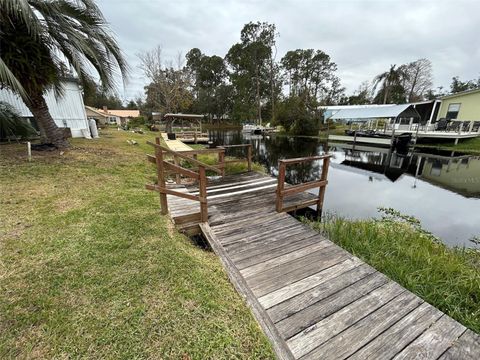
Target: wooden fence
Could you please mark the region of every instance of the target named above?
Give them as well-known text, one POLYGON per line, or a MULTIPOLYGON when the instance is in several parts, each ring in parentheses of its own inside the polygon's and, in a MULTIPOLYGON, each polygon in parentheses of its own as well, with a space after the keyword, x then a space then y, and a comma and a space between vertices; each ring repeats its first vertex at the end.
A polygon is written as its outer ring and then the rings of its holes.
POLYGON ((277 212, 287 212, 317 204, 317 214, 320 215, 322 209, 326 187, 328 183, 327 179, 330 159, 331 155, 323 155, 321 156, 317 156, 298 158, 279 160, 279 171, 276 195, 276 208, 277 212), (285 181, 286 169, 288 165, 296 164, 314 161, 318 161, 319 160, 323 160, 322 172, 319 180, 312 181, 292 186, 285 188, 285 181), (317 199, 310 199, 300 203, 284 207, 284 198, 290 195, 300 193, 313 188, 319 188, 319 193, 317 199))

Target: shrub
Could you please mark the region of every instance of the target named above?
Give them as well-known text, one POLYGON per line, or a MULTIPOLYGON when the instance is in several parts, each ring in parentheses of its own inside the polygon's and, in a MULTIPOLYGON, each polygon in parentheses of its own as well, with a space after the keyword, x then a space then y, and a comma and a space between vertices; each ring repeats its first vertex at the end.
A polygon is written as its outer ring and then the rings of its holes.
POLYGON ((146 124, 146 121, 144 117, 142 116, 140 116, 129 120, 128 124, 130 128, 140 127, 146 124))
POLYGON ((305 102, 302 98, 295 96, 291 96, 279 104, 276 118, 275 125, 280 125, 288 132, 294 135, 317 135, 319 130, 319 118, 310 110, 305 102))

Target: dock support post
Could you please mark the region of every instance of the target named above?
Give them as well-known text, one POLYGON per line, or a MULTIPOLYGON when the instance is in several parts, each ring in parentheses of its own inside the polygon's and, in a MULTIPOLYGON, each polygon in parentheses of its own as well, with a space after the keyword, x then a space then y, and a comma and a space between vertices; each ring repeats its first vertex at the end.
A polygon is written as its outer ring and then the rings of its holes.
POLYGON ((392 130, 391 141, 390 148, 392 149, 394 145, 395 139, 395 126, 393 126, 392 130))
MULTIPOLYGON (((176 184, 181 184, 181 177, 179 173, 176 173, 176 184)), ((180 162, 177 156, 175 154, 174 157, 174 164, 178 166, 180 166, 180 162)))
POLYGON ((224 149, 218 153, 218 158, 219 164, 221 167, 221 176, 224 177, 225 175, 225 149, 224 149))
POLYGON ((207 202, 206 177, 206 172, 205 167, 201 166, 199 166, 199 186, 200 208, 200 214, 201 222, 208 222, 208 206, 207 202))
POLYGON ((281 212, 282 211, 283 203, 283 197, 284 185, 286 169, 286 164, 280 160, 279 165, 279 170, 277 188, 276 206, 276 210, 277 212, 281 212))
MULTIPOLYGON (((317 204, 317 218, 320 219, 322 215, 323 204, 325 195, 326 187, 327 186, 323 185, 319 187, 319 194, 317 204)), ((329 165, 330 159, 331 158, 327 157, 323 159, 323 164, 321 177, 321 181, 326 181, 328 177, 328 175, 329 165)))
MULTIPOLYGON (((165 189, 165 182, 163 162, 163 153, 160 147, 156 147, 155 149, 158 184, 159 187, 165 189)), ((167 194, 160 192, 159 194, 160 198, 161 210, 161 214, 164 215, 168 214, 168 209, 167 194)), ((160 146, 160 138, 156 136, 156 144, 160 146)))
POLYGON ((252 144, 248 144, 250 145, 247 148, 247 158, 248 172, 251 172, 252 170, 252 144))

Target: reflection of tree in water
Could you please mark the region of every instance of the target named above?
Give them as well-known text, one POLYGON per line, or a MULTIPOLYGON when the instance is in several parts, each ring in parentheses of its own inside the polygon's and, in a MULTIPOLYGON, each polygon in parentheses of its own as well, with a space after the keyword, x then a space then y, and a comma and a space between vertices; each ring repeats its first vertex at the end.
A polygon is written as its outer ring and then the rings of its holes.
MULTIPOLYGON (((274 175, 278 175, 278 160, 283 159, 313 156, 318 155, 320 149, 318 139, 298 138, 280 136, 276 136, 264 140, 265 148, 263 152, 255 152, 255 161, 256 161, 266 166, 268 172, 274 175)), ((321 169, 321 162, 308 162, 306 163, 287 166, 286 181, 292 184, 296 184, 317 179, 320 175, 321 169)))
POLYGON ((212 141, 215 146, 235 144, 239 144, 243 143, 243 141, 241 131, 236 131, 214 130, 209 130, 209 137, 210 141, 212 141))
MULTIPOLYGON (((322 149, 322 146, 317 139, 280 136, 269 136, 265 137, 244 135, 241 131, 209 131, 211 141, 216 145, 227 145, 234 144, 251 143, 253 148, 253 160, 265 166, 268 173, 278 176, 278 160, 283 159, 313 156, 318 155, 322 149)), ((288 183, 295 184, 308 181, 318 180, 321 173, 322 163, 318 161, 292 165, 287 167, 286 180, 288 183)), ((239 148, 227 149, 227 156, 234 156, 243 157, 245 149, 239 148)))

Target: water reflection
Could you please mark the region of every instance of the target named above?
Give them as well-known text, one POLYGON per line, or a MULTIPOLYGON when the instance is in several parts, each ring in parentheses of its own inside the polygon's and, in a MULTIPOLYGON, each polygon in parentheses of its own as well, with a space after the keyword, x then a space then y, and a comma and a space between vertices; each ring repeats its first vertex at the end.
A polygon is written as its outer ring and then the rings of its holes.
MULTIPOLYGON (((418 153, 399 154, 388 149, 368 146, 353 146, 349 144, 320 143, 317 139, 293 137, 275 136, 266 137, 245 135, 240 132, 211 132, 210 137, 218 144, 252 143, 254 150, 254 160, 264 165, 269 173, 278 175, 278 159, 317 155, 327 152, 333 154, 325 202, 325 210, 351 218, 366 218, 378 216, 377 207, 390 207, 420 219, 424 227, 443 239, 447 244, 473 246, 469 239, 480 233, 480 157, 454 153, 418 153)), ((319 177, 321 170, 321 162, 314 162, 291 167, 287 173, 287 181, 291 183, 310 181, 319 177)))

